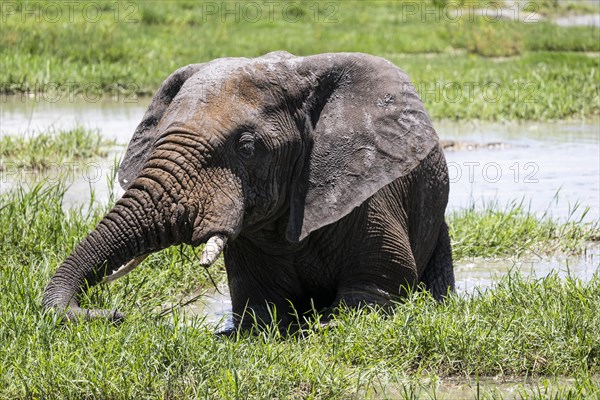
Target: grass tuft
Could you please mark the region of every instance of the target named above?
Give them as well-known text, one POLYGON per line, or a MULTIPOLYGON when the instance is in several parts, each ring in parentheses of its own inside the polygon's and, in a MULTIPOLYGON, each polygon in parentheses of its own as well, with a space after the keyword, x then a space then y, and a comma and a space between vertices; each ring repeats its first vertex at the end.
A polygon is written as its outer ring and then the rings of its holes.
POLYGON ((106 157, 109 153, 110 147, 115 145, 115 141, 104 138, 98 130, 92 130, 79 126, 69 130, 52 130, 24 135, 1 135, 0 140, 0 157, 2 161, 0 165, 0 171, 5 170, 10 164, 10 168, 30 168, 42 170, 68 163, 96 157, 106 157))
POLYGON ((453 255, 456 260, 474 257, 503 257, 510 256, 518 258, 531 253, 540 254, 549 254, 554 252, 579 253, 585 249, 585 242, 598 240, 600 236, 600 226, 596 223, 584 223, 583 221, 589 209, 585 208, 581 210, 579 205, 573 207, 571 216, 563 223, 544 216, 539 216, 524 208, 523 201, 519 202, 514 201, 502 208, 495 202, 486 203, 482 209, 477 209, 473 207, 452 212, 448 217, 449 230, 452 241, 453 255))

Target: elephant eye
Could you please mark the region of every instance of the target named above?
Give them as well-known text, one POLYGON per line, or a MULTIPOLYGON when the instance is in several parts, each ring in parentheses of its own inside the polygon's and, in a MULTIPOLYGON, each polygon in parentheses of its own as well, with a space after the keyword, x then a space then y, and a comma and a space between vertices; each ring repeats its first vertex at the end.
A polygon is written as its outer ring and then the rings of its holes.
POLYGON ((249 132, 244 132, 240 137, 238 144, 238 152, 242 157, 247 159, 252 157, 254 155, 255 147, 255 139, 253 134, 249 132))

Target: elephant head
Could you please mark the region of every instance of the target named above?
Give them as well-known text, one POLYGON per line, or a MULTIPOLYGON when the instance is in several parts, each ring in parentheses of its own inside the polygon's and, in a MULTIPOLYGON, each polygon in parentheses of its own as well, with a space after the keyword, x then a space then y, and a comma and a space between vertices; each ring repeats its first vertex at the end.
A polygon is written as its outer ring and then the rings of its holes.
POLYGON ((43 301, 44 307, 58 309, 69 317, 122 319, 117 311, 83 309, 78 306, 78 297, 86 287, 97 283, 129 262, 127 269, 133 268, 143 256, 180 243, 197 246, 208 242, 202 257, 203 264, 211 264, 228 242, 276 226, 283 242, 300 243, 314 232, 341 219, 383 187, 413 170, 437 143, 437 136, 418 96, 405 73, 386 60, 364 54, 344 53, 297 57, 281 51, 253 59, 227 58, 181 68, 167 78, 153 98, 127 149, 119 170, 119 181, 126 191, 109 212, 61 265, 46 287, 43 301))

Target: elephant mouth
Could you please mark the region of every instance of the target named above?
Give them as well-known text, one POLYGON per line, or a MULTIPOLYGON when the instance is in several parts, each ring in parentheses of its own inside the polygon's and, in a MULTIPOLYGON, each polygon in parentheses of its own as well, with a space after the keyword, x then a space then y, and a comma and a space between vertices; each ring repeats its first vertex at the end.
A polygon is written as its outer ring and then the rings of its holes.
MULTIPOLYGON (((209 236, 205 243, 204 249, 202 251, 200 257, 200 265, 206 268, 210 267, 219 257, 223 251, 228 239, 224 234, 214 234, 209 236)), ((108 283, 116 280, 128 274, 146 259, 151 254, 149 253, 134 258, 110 273, 103 278, 103 283, 108 283)))

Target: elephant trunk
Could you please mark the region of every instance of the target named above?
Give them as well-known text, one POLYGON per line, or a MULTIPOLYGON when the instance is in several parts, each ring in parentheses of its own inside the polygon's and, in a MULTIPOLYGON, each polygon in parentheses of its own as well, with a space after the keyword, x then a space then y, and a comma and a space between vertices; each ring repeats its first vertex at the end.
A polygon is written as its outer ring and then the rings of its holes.
POLYGON ((78 298, 85 288, 96 284, 104 279, 111 280, 123 275, 141 262, 143 256, 170 246, 185 243, 197 246, 203 243, 207 244, 201 258, 201 265, 211 265, 222 251, 228 238, 234 238, 239 233, 243 219, 243 194, 240 181, 230 172, 200 168, 204 163, 196 143, 183 136, 172 135, 157 146, 153 156, 148 158, 143 169, 110 211, 62 264, 46 287, 43 300, 44 307, 60 310, 69 320, 81 317, 86 319, 105 318, 115 321, 121 320, 124 316, 116 311, 80 308, 78 298))
POLYGON ((81 317, 85 319, 104 318, 114 321, 119 321, 124 317, 119 311, 80 308, 78 298, 86 287, 95 285, 111 274, 128 261, 139 262, 142 256, 185 241, 191 237, 192 230, 190 219, 195 217, 189 207, 177 205, 168 210, 161 209, 154 204, 148 193, 135 188, 127 191, 90 234, 84 239, 61 265, 46 287, 43 299, 44 308, 53 308, 61 312, 70 320, 81 317))

